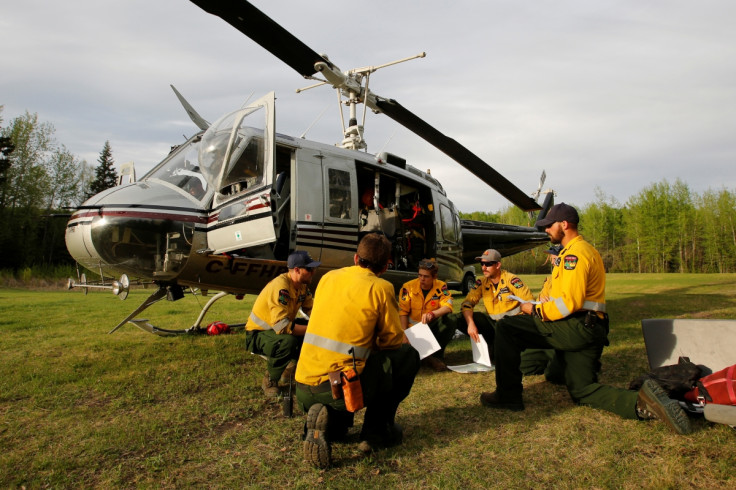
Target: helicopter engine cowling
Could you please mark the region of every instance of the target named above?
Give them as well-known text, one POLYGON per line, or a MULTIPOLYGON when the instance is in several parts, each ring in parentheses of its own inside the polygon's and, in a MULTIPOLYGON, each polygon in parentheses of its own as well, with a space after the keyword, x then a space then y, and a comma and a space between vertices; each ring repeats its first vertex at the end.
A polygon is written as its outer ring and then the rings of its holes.
POLYGON ((103 271, 106 276, 124 274, 139 278, 160 281, 170 281, 176 278, 190 256, 194 235, 200 230, 204 230, 207 222, 207 213, 200 203, 191 199, 181 190, 163 183, 144 181, 106 190, 92 197, 73 214, 67 225, 65 237, 67 248, 74 259, 85 267, 93 271, 103 271))

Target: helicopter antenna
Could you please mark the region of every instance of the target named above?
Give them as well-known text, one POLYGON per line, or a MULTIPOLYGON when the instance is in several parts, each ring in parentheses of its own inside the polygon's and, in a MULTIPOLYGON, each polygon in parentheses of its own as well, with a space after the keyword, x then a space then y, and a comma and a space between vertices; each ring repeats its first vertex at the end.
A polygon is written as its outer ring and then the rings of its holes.
POLYGON ((395 135, 397 131, 398 130, 394 130, 394 131, 381 148, 379 152, 377 153, 379 154, 383 153, 388 145, 395 135))
POLYGON ((249 95, 245 101, 241 106, 241 109, 245 108, 247 104, 252 97, 254 93, 254 91, 252 91, 249 95))
POLYGON ((306 129, 300 136, 301 139, 305 139, 306 137, 307 132, 320 120, 328 108, 326 106, 317 117, 306 129))

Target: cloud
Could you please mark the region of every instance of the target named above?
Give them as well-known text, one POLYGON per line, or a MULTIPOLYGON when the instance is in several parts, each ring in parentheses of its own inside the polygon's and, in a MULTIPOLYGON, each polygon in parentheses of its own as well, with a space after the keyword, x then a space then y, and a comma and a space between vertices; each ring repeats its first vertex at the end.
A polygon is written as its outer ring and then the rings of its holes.
MULTIPOLYGON (((427 57, 380 70, 371 77, 371 88, 380 95, 394 98, 438 129, 460 141, 522 189, 532 193, 544 168, 559 199, 583 205, 594 200, 596 186, 623 202, 649 183, 680 178, 696 190, 736 186, 731 168, 736 155, 734 103, 736 99, 736 34, 732 28, 736 15, 736 4, 724 0, 651 2, 570 0, 529 2, 500 1, 410 2, 373 1, 356 10, 335 2, 259 1, 253 3, 316 51, 325 52, 343 69, 381 64, 426 50, 427 57)), ((116 162, 135 161, 140 173, 164 157, 170 147, 195 131, 168 86, 172 82, 208 121, 240 106, 252 91, 255 98, 275 89, 277 96, 277 131, 298 136, 328 107, 308 137, 331 143, 340 139, 334 93, 324 87, 296 95, 293 90, 310 83, 223 21, 185 0, 111 2, 84 0, 52 3, 31 0, 7 8, 0 20, 0 42, 8 48, 0 52, 0 102, 5 123, 27 110, 56 126, 58 140, 78 156, 94 163, 105 141, 110 140, 116 162)), ((390 150, 440 179, 459 209, 493 211, 506 206, 508 202, 434 148, 385 117, 369 114, 366 132, 370 151, 390 150)))

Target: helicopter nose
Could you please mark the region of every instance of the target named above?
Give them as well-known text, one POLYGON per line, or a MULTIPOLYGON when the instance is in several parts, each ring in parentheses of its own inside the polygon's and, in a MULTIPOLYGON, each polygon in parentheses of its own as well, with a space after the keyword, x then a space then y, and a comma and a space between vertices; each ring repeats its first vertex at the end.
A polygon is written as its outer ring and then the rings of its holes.
POLYGON ((194 232, 207 226, 207 211, 178 192, 161 184, 144 182, 138 182, 130 185, 109 190, 92 197, 73 214, 67 225, 66 238, 67 249, 75 260, 92 271, 108 273, 116 276, 122 273, 150 279, 173 279, 189 257, 194 232))

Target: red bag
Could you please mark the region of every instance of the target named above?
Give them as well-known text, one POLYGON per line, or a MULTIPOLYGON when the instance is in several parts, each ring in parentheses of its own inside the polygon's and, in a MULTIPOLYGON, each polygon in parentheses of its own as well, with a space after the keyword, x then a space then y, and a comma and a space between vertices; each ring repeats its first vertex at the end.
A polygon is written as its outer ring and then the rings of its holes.
POLYGON ((215 335, 226 334, 230 332, 229 325, 218 321, 216 321, 209 324, 206 330, 208 335, 215 335))
POLYGON ((736 405, 736 364, 722 370, 702 378, 696 383, 696 387, 684 395, 686 400, 693 402, 701 402, 705 404, 710 403, 726 405, 736 405))

